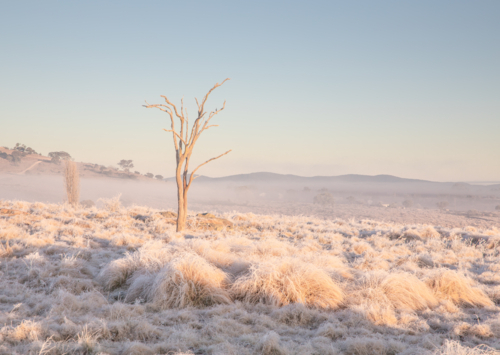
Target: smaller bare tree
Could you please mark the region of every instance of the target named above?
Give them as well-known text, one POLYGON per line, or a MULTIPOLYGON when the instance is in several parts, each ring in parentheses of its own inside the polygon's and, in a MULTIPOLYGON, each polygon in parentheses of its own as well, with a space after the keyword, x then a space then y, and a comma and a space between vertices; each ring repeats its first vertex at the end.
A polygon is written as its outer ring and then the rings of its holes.
POLYGON ((210 89, 201 102, 195 99, 198 107, 198 113, 189 133, 189 128, 188 115, 182 100, 180 110, 164 95, 160 96, 165 100, 165 104, 150 104, 146 101, 145 108, 156 108, 168 114, 170 118, 171 125, 171 129, 163 129, 172 133, 176 155, 176 177, 178 201, 177 231, 182 231, 185 227, 187 215, 187 193, 193 181, 196 177, 195 172, 202 166, 229 153, 230 150, 201 164, 197 167, 188 175, 189 165, 194 146, 202 132, 212 127, 216 127, 219 125, 210 125, 210 120, 225 108, 225 100, 221 109, 216 109, 208 114, 205 111, 205 105, 210 94, 217 88, 226 82, 229 78, 221 82, 216 84, 210 89), (180 122, 180 130, 175 130, 175 123, 174 114, 180 122))
POLYGON ((78 170, 77 165, 74 161, 69 160, 65 160, 64 167, 64 179, 67 197, 67 201, 73 206, 78 205, 80 192, 79 185, 79 174, 78 170))

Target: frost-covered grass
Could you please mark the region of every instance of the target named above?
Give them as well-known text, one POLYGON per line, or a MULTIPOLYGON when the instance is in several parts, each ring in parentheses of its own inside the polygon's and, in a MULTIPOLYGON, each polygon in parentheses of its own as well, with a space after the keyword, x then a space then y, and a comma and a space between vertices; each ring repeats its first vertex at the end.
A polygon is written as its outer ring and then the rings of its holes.
POLYGON ((402 225, 366 220, 321 220, 316 218, 228 213, 219 216, 232 222, 233 226, 215 230, 207 229, 201 217, 191 218, 191 230, 178 234, 171 220, 146 207, 121 207, 117 201, 109 201, 103 209, 74 209, 67 205, 0 201, 0 354, 339 354, 493 354, 500 346, 500 230, 493 226, 482 230, 474 227, 448 228, 426 225, 402 225))

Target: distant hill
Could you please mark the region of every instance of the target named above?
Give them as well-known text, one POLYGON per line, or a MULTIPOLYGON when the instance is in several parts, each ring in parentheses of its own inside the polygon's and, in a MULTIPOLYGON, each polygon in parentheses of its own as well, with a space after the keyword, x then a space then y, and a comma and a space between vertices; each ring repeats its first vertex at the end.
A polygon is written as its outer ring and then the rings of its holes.
MULTIPOLYGON (((275 185, 284 184, 310 186, 339 186, 348 185, 352 188, 357 188, 362 186, 375 185, 380 189, 395 189, 418 188, 422 191, 435 191, 439 190, 444 193, 450 190, 459 193, 490 193, 497 194, 500 189, 500 184, 484 185, 477 185, 461 182, 440 182, 418 179, 411 179, 388 175, 369 175, 351 174, 335 176, 319 176, 307 177, 289 174, 281 174, 266 172, 255 172, 257 173, 241 174, 219 177, 215 177, 199 176, 196 180, 197 183, 213 184, 220 183, 233 184, 242 186, 263 185, 275 185)), ((171 177, 164 180, 175 182, 175 178, 171 177)))
MULTIPOLYGON (((320 176, 306 177, 289 174, 281 174, 266 172, 256 172, 258 173, 241 174, 215 178, 204 176, 199 176, 197 179, 198 182, 229 182, 245 184, 252 183, 333 183, 337 182, 344 183, 438 183, 435 182, 424 180, 402 178, 390 175, 374 175, 376 176, 352 174, 333 176, 320 176)), ((175 181, 174 177, 166 179, 170 181, 175 181)))

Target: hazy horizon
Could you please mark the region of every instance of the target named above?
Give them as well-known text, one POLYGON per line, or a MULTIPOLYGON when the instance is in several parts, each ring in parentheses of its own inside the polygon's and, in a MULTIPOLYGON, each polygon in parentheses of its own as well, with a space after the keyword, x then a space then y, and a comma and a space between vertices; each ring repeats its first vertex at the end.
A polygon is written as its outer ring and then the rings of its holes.
POLYGON ((200 98, 216 83, 230 76, 231 80, 215 91, 206 105, 208 109, 220 108, 227 99, 226 109, 213 120, 219 127, 204 133, 193 153, 193 166, 230 149, 230 154, 203 167, 198 174, 215 177, 263 171, 304 176, 335 176, 349 174, 376 175, 384 174, 407 178, 437 181, 500 181, 500 102, 500 46, 500 3, 493 1, 474 3, 466 1, 347 2, 321 1, 306 3, 297 1, 236 3, 228 1, 176 3, 149 1, 143 3, 99 1, 72 3, 24 1, 3 4, 0 19, 2 54, 0 61, 0 120, 0 145, 11 148, 19 141, 46 155, 50 151, 67 151, 78 161, 117 166, 120 159, 133 159, 136 171, 173 176, 175 158, 171 136, 161 129, 170 127, 166 114, 142 108, 145 98, 151 103, 161 103, 160 95, 166 95, 177 105, 183 96, 192 120, 196 111, 194 97, 200 98))

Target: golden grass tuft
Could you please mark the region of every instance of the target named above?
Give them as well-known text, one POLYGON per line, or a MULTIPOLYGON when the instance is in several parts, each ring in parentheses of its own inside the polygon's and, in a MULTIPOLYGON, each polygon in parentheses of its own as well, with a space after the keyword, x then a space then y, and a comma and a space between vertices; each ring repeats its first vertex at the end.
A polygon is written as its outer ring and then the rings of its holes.
POLYGON ((305 263, 292 258, 278 258, 270 262, 257 263, 252 265, 248 274, 242 276, 235 281, 231 290, 235 298, 252 303, 262 303, 280 306, 296 303, 301 303, 311 307, 318 308, 333 309, 338 308, 344 299, 343 291, 330 277, 325 271, 311 264, 305 263))
POLYGON ((146 295, 147 300, 151 301, 154 307, 160 309, 208 306, 215 304, 227 304, 232 303, 231 297, 226 289, 227 277, 226 273, 214 266, 198 255, 193 253, 184 253, 179 255, 158 272, 149 291, 146 295))
POLYGON ((408 273, 396 273, 392 274, 389 274, 382 282, 380 286, 388 298, 391 302, 395 309, 417 311, 435 307, 438 305, 438 301, 428 286, 413 275, 408 273))
POLYGON ((382 272, 371 272, 362 276, 357 285, 354 286, 350 291, 350 296, 348 300, 351 309, 361 314, 367 319, 377 325, 393 325, 397 324, 397 319, 395 313, 394 307, 381 286, 382 281, 386 276, 386 274, 382 272))
POLYGON ((31 341, 37 341, 40 336, 42 332, 42 328, 40 324, 34 321, 28 320, 23 320, 21 324, 11 330, 7 336, 8 340, 15 343, 26 340, 31 341))
POLYGON ((434 292, 439 299, 449 300, 456 304, 462 305, 486 307, 492 306, 494 305, 490 298, 481 290, 479 288, 473 287, 473 281, 465 276, 461 275, 454 271, 449 270, 445 270, 439 272, 427 280, 427 284, 434 292))

